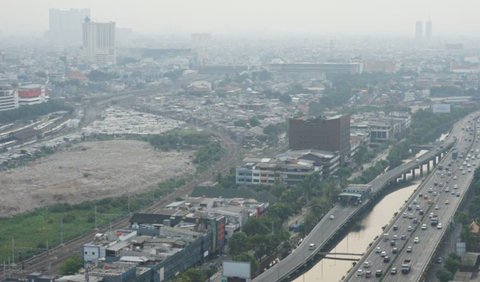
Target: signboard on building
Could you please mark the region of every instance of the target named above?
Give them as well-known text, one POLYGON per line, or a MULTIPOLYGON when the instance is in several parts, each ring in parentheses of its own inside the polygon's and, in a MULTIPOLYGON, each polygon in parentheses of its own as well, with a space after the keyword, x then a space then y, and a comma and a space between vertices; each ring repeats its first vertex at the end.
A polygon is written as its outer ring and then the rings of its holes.
POLYGON ((251 267, 249 262, 239 262, 227 261, 223 261, 223 277, 230 278, 235 278, 246 279, 243 281, 250 281, 251 273, 251 267))
POLYGON ((451 105, 449 104, 433 104, 432 107, 432 112, 435 113, 450 113, 451 111, 451 105))

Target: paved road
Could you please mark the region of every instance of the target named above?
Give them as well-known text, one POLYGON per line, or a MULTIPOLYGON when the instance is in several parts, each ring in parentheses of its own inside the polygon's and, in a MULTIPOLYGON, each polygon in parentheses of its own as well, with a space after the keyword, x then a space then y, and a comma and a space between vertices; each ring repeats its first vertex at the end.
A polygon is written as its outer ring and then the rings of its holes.
MULTIPOLYGON (((363 276, 365 271, 369 270, 374 275, 377 270, 382 270, 382 281, 420 281, 435 251, 454 215, 473 177, 473 171, 479 163, 478 159, 468 161, 472 166, 470 173, 463 163, 465 159, 458 159, 453 162, 450 154, 440 162, 445 168, 449 168, 451 176, 446 172, 436 171, 424 181, 399 214, 385 230, 388 235, 388 240, 384 240, 381 236, 357 265, 350 272, 346 279, 348 281, 357 281, 370 280, 363 276), (438 215, 439 221, 444 226, 440 229, 430 225, 429 214, 432 212, 438 215), (411 260, 412 270, 407 274, 401 274, 401 264, 406 258, 411 260), (390 262, 384 262, 384 258, 376 251, 385 251, 390 258, 390 262), (398 274, 394 275, 390 274, 392 267, 397 268, 398 274), (395 241, 395 246, 390 245, 394 235, 399 239, 395 241), (417 205, 424 210, 424 215, 420 215, 417 205), (397 248, 398 254, 393 254, 393 248, 397 248), (412 252, 406 252, 410 245, 412 252), (365 268, 365 262, 368 262, 369 268, 365 268), (417 219, 419 223, 415 224, 413 218, 417 219), (415 243, 415 237, 419 238, 419 242, 415 243), (359 273, 358 269, 362 269, 363 274, 359 273), (427 228, 421 228, 424 223, 427 228), (405 234, 405 240, 400 239, 405 234), (461 173, 461 166, 465 169, 461 173), (410 225, 412 230, 408 231, 410 225), (446 165, 451 162, 451 166, 446 165)), ((470 126, 474 129, 474 123, 471 119, 476 115, 472 114, 455 125, 450 136, 456 136, 458 140, 456 147, 459 153, 463 151, 465 155, 479 147, 474 138, 469 132, 462 130, 462 128, 470 126)))
MULTIPOLYGON (((361 206, 353 207, 345 207, 338 205, 333 207, 304 239, 300 246, 288 256, 282 260, 273 267, 267 270, 255 278, 254 281, 263 282, 277 281, 283 279, 300 267, 315 254, 318 250, 323 248, 325 245, 343 225, 347 223, 363 206, 368 204, 368 199, 361 206), (309 247, 313 243, 317 247, 313 250, 309 247), (330 215, 334 215, 335 219, 329 220, 330 215)), ((445 150, 455 143, 455 139, 452 135, 444 141, 439 143, 430 151, 416 159, 401 165, 380 175, 369 183, 372 189, 372 194, 378 193, 389 183, 395 181, 404 171, 408 171, 424 163, 425 164, 442 150, 445 150)))

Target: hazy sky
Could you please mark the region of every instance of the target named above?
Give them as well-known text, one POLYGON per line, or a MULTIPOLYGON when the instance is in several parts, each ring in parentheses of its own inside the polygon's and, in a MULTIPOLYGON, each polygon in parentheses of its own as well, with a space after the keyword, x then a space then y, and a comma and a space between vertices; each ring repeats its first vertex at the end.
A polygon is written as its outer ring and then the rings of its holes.
POLYGON ((290 33, 329 34, 333 33, 348 34, 385 34, 413 36, 415 21, 432 19, 434 35, 480 35, 480 0, 0 0, 0 34, 18 34, 22 35, 34 33, 40 34, 48 29, 48 8, 90 8, 93 20, 100 21, 115 21, 119 27, 131 27, 135 32, 161 34, 201 32, 222 33, 245 33, 249 32, 262 33, 290 33))

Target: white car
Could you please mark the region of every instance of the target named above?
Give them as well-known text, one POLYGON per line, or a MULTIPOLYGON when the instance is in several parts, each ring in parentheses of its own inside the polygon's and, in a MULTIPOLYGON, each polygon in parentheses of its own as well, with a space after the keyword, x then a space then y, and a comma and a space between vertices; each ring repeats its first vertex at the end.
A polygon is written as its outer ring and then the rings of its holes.
POLYGON ((332 220, 336 217, 334 215, 330 215, 329 219, 330 217, 330 220, 332 220))
POLYGON ((417 237, 414 238, 414 243, 417 244, 419 243, 419 238, 417 237))
POLYGON ((442 229, 442 224, 440 223, 437 224, 437 229, 442 229))
POLYGON ((426 224, 422 224, 421 228, 422 230, 426 230, 427 229, 427 225, 426 224))

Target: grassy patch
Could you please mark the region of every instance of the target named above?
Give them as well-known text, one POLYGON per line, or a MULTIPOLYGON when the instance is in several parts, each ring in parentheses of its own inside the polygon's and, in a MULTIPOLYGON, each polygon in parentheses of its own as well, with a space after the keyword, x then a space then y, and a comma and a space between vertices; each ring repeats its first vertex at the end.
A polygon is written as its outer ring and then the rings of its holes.
POLYGON ((62 232, 64 242, 88 232, 97 226, 107 225, 119 218, 128 214, 129 210, 132 212, 137 211, 151 204, 155 201, 186 183, 184 179, 180 180, 171 179, 161 183, 154 189, 149 192, 129 197, 121 197, 104 199, 96 201, 85 202, 77 205, 59 204, 49 207, 38 209, 32 212, 19 215, 12 218, 4 219, 0 219, 0 262, 11 260, 12 252, 12 238, 14 238, 15 246, 15 260, 24 259, 42 251, 57 245, 61 242, 62 232))

